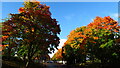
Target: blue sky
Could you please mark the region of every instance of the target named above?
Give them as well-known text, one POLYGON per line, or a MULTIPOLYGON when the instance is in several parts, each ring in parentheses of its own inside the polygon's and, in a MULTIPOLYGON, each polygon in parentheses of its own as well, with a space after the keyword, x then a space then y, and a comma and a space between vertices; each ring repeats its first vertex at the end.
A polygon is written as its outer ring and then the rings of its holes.
MULTIPOLYGON (((59 35, 60 39, 67 39, 67 37, 66 37, 69 33, 69 32, 77 27, 83 26, 88 24, 97 16, 103 17, 106 16, 110 16, 116 20, 117 20, 117 17, 116 18, 115 15, 117 16, 118 11, 118 3, 116 2, 46 2, 42 3, 47 5, 50 6, 50 10, 52 14, 52 18, 58 19, 57 20, 60 25, 62 31, 61 32, 60 37, 59 35)), ((18 13, 18 11, 19 7, 23 7, 22 2, 4 2, 2 3, 2 7, 5 7, 3 8, 2 9, 2 19, 6 18, 7 16, 8 18, 8 14, 11 13, 18 13)))
MULTIPOLYGON (((50 10, 52 14, 52 18, 55 18, 58 22, 60 24, 61 30, 61 34, 59 36, 61 40, 60 46, 59 48, 61 47, 66 40, 67 39, 67 35, 69 35, 70 31, 78 27, 84 26, 88 24, 97 16, 103 17, 106 16, 110 16, 114 19, 117 20, 118 8, 118 3, 116 2, 42 2, 42 3, 47 5, 50 6, 50 10)), ((18 11, 19 7, 23 7, 22 3, 24 2, 2 2, 2 17, 3 19, 9 16, 7 15, 10 13, 18 13, 18 11)))

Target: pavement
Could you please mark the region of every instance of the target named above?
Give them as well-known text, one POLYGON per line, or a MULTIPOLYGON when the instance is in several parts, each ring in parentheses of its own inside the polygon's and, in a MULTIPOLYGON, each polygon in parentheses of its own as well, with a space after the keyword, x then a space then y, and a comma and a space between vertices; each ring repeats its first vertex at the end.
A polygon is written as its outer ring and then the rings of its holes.
POLYGON ((46 64, 46 68, 66 68, 66 65, 64 64, 52 63, 44 63, 45 66, 46 64))
POLYGON ((75 66, 69 65, 69 66, 65 64, 52 63, 45 63, 43 64, 47 67, 45 68, 84 68, 82 67, 75 66))

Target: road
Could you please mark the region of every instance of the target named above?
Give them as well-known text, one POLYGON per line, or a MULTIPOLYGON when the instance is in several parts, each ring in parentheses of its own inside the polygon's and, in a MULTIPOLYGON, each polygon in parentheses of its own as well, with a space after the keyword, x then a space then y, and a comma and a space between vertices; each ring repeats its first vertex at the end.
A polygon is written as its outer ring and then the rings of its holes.
POLYGON ((63 64, 51 63, 45 63, 46 67, 49 68, 65 68, 67 67, 63 64))
POLYGON ((47 68, 84 68, 82 67, 70 66, 63 64, 51 63, 45 63, 46 67, 47 68))

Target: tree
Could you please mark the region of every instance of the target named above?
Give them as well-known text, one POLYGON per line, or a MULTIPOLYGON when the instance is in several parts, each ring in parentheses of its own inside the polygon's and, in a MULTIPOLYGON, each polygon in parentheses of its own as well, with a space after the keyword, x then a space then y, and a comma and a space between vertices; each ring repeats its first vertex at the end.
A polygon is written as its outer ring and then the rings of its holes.
POLYGON ((102 17, 96 17, 92 23, 88 24, 87 28, 88 27, 89 28, 88 31, 90 33, 86 34, 90 37, 87 39, 87 43, 89 52, 93 57, 93 59, 96 58, 100 59, 103 63, 107 63, 113 58, 111 58, 113 53, 114 53, 113 49, 115 42, 114 42, 116 38, 115 37, 115 36, 119 36, 118 31, 119 33, 119 29, 118 26, 119 26, 117 21, 114 20, 108 16, 109 17, 100 18, 102 17))
MULTIPOLYGON (((19 55, 17 56, 23 57, 27 57, 27 62, 28 60, 27 64, 29 64, 29 61, 30 63, 32 59, 35 54, 38 53, 40 54, 44 52, 49 53, 50 51, 54 51, 54 48, 58 48, 57 47, 59 43, 59 36, 58 38, 57 34, 60 34, 60 28, 59 23, 58 25, 56 19, 51 18, 51 14, 49 10, 50 7, 45 5, 40 4, 40 2, 36 1, 32 2, 28 1, 29 2, 24 2, 24 7, 20 7, 19 12, 19 14, 10 14, 11 18, 4 22, 3 23, 3 32, 2 30, 3 36, 2 36, 4 43, 3 41, 3 45, 5 45, 7 44, 8 49, 6 50, 9 50, 8 52, 10 55, 12 51, 11 50, 14 49, 14 54, 15 52, 19 55)), ((5 52, 6 49, 4 49, 5 52)))
POLYGON ((52 60, 62 60, 63 56, 62 55, 62 49, 58 49, 58 51, 56 52, 52 58, 52 60))
POLYGON ((64 55, 63 53, 64 57, 63 55, 65 61, 66 59, 68 64, 78 63, 85 62, 86 58, 86 48, 84 44, 86 44, 86 41, 87 37, 83 34, 85 33, 83 33, 86 28, 86 26, 82 26, 84 27, 77 28, 74 30, 72 30, 68 36, 68 39, 65 43, 63 47, 65 48, 63 48, 64 50, 64 55), (70 59, 71 58, 73 59, 70 59))
MULTIPOLYGON (((102 61, 100 62, 106 63, 111 62, 113 61, 112 57, 116 55, 112 55, 115 54, 117 55, 115 56, 118 56, 114 48, 115 48, 119 47, 114 44, 116 44, 115 40, 119 38, 120 36, 119 30, 120 26, 119 26, 117 21, 113 20, 110 16, 102 18, 100 17, 96 17, 93 22, 89 24, 86 26, 84 26, 77 28, 76 29, 71 31, 70 35, 68 35, 68 39, 64 45, 65 48, 66 46, 65 50, 65 54, 71 55, 70 54, 66 52, 70 52, 72 50, 67 47, 69 46, 74 50, 70 53, 72 53, 83 56, 85 60, 86 58, 87 57, 93 61, 93 63, 95 59, 98 59, 102 61)), ((76 57, 79 57, 80 59, 80 56, 73 55, 76 57)))
POLYGON ((2 23, 0 23, 0 56, 2 56, 2 53, 1 55, 2 51, 2 23))

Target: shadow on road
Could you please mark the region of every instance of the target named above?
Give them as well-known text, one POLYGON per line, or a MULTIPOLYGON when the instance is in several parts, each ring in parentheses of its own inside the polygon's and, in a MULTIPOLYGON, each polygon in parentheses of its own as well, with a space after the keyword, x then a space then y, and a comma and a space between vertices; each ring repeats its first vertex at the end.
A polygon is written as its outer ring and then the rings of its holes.
POLYGON ((45 63, 46 67, 47 68, 83 68, 85 67, 80 67, 69 65, 64 64, 52 63, 45 63))

